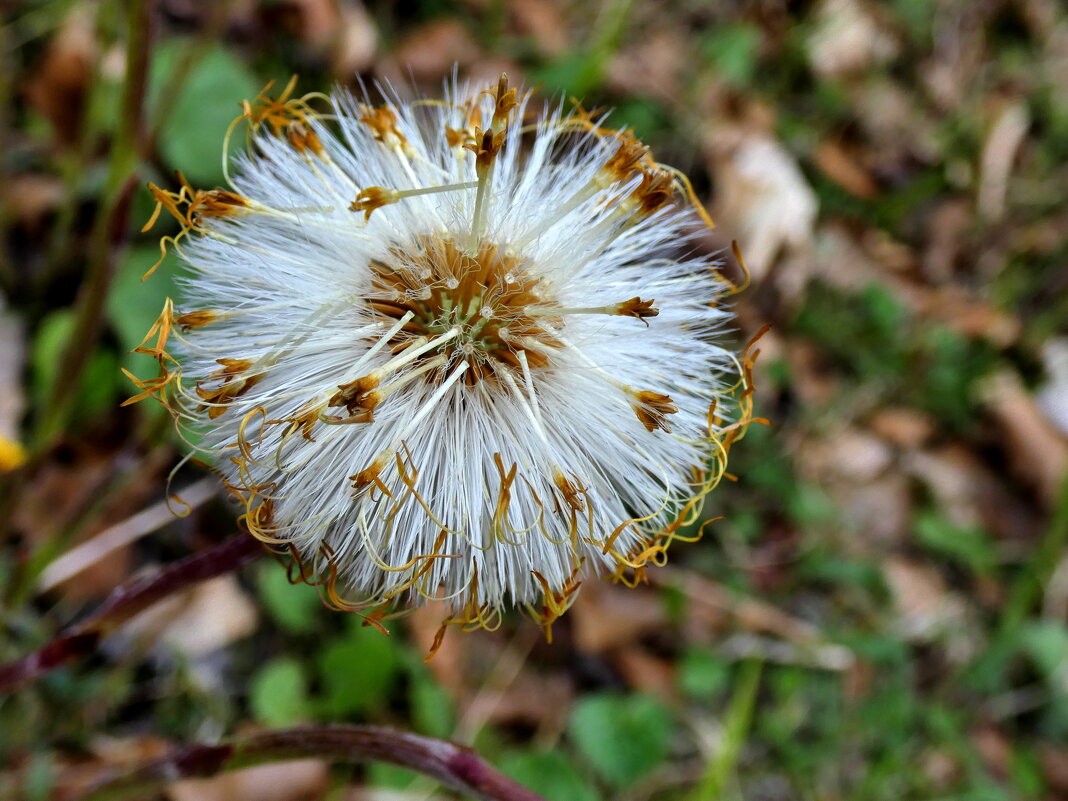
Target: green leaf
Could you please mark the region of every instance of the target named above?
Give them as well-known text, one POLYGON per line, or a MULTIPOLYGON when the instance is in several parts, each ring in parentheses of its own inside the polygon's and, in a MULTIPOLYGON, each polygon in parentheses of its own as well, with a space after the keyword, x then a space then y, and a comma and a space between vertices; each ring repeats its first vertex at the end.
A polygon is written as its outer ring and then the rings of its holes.
POLYGON ((1031 659, 1048 680, 1055 680, 1059 676, 1068 675, 1068 630, 1060 623, 1052 621, 1031 622, 1019 630, 1021 648, 1031 659))
POLYGON ((310 718, 310 709, 305 678, 301 664, 293 658, 279 658, 269 662, 254 675, 250 689, 250 706, 256 719, 269 726, 288 726, 310 718))
POLYGON ((734 772, 748 736, 760 682, 762 667, 761 662, 751 661, 742 664, 734 692, 723 720, 723 734, 717 749, 709 761, 701 781, 690 796, 690 801, 713 801, 722 797, 723 791, 734 772))
POLYGON ((544 87, 545 94, 550 96, 561 92, 567 95, 581 97, 595 88, 602 80, 604 68, 604 59, 600 54, 585 51, 569 54, 554 62, 533 71, 534 80, 544 87))
POLYGON ((814 484, 797 483, 788 494, 786 500, 787 510, 790 517, 798 526, 804 528, 833 523, 836 517, 836 508, 824 490, 814 484))
POLYGON ((33 754, 23 772, 23 786, 24 798, 28 801, 44 801, 52 797, 55 789, 56 769, 53 756, 50 752, 44 751, 33 754))
POLYGON ((672 124, 670 115, 661 104, 654 100, 647 98, 635 98, 622 101, 613 108, 610 118, 611 127, 623 127, 632 128, 636 136, 640 139, 647 142, 662 132, 669 130, 672 124))
MULTIPOLYGON (((30 358, 32 395, 36 408, 44 408, 53 385, 60 378, 58 374, 60 361, 74 329, 75 315, 70 309, 62 309, 51 313, 42 320, 32 343, 30 358)), ((113 407, 121 378, 117 358, 113 352, 99 347, 90 355, 79 387, 65 387, 65 392, 76 392, 77 400, 75 406, 78 410, 77 420, 88 421, 113 407)))
POLYGON ((453 730, 455 716, 451 700, 422 664, 424 669, 413 674, 409 692, 409 699, 413 721, 416 730, 429 736, 447 738, 453 730))
MULTIPOLYGON (((240 104, 242 100, 254 98, 262 87, 248 67, 222 46, 216 45, 205 52, 189 72, 160 135, 159 150, 168 164, 182 171, 193 184, 199 187, 210 187, 223 182, 221 159, 223 141, 229 125, 241 113, 240 104)), ((165 42, 158 48, 153 63, 152 84, 156 98, 166 87, 173 70, 193 44, 187 41, 174 39, 165 42)), ((234 139, 240 142, 243 136, 241 131, 234 139)))
POLYGON ((730 674, 730 665, 707 649, 689 647, 684 652, 678 664, 677 678, 680 689, 687 695, 695 699, 711 700, 727 687, 730 674))
POLYGON ((353 617, 356 622, 348 635, 328 646, 319 657, 319 669, 325 693, 325 710, 332 717, 343 717, 369 709, 386 705, 398 674, 399 658, 392 638, 382 634, 374 628, 360 626, 358 618, 353 617))
POLYGON ((572 714, 569 731, 579 750, 597 772, 607 781, 618 787, 636 780, 658 766, 668 755, 673 726, 669 713, 653 698, 639 695, 625 696, 602 694, 587 697, 578 704, 572 714))
POLYGON ((760 29, 754 25, 742 23, 715 28, 700 41, 700 50, 705 60, 715 67, 718 73, 729 83, 736 86, 745 86, 751 82, 757 66, 762 35, 760 29))
POLYGON ((291 584, 284 569, 276 563, 268 561, 260 564, 256 577, 258 590, 270 616, 281 628, 293 633, 304 633, 314 628, 317 617, 322 605, 318 592, 306 584, 291 584))
POLYGON ((365 769, 368 783, 373 787, 394 790, 405 790, 420 780, 420 776, 412 770, 380 762, 372 762, 367 765, 365 769))
MULTIPOLYGON (((144 243, 130 248, 117 271, 106 302, 106 314, 123 350, 127 354, 141 343, 145 335, 159 317, 166 299, 174 293, 174 282, 169 272, 160 270, 143 282, 142 277, 160 255, 159 245, 152 243, 144 243)), ((151 361, 150 357, 135 356, 136 364, 142 364, 151 361)))
POLYGON ((929 512, 918 516, 915 523, 915 535, 918 542, 928 548, 968 568, 977 574, 988 574, 996 563, 996 554, 988 533, 981 528, 962 528, 954 525, 940 515, 929 512))
POLYGON ((544 797, 549 801, 598 801, 598 795, 590 786, 573 763, 564 754, 554 751, 540 753, 514 752, 507 755, 500 761, 499 766, 502 771, 523 786, 544 797))

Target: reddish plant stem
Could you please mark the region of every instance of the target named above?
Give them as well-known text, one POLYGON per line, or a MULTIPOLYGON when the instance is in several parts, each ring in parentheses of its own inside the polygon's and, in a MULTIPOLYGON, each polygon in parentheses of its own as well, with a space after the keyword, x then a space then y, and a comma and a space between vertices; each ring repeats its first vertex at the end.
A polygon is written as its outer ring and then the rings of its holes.
POLYGON ((23 658, 0 666, 0 695, 8 693, 25 683, 53 669, 92 652, 101 638, 112 632, 116 627, 163 598, 203 581, 236 570, 263 553, 263 546, 254 538, 246 534, 239 534, 218 545, 169 565, 152 575, 137 578, 117 587, 89 618, 67 629, 38 651, 23 658))
POLYGON ((218 773, 259 764, 311 758, 340 762, 363 761, 380 761, 407 768, 432 778, 454 790, 484 801, 546 801, 543 797, 519 785, 482 760, 473 749, 450 742, 383 727, 347 725, 290 728, 237 738, 216 746, 193 745, 128 772, 106 777, 80 797, 78 801, 113 801, 133 797, 142 797, 177 779, 213 776, 218 773))
POLYGON ((120 116, 111 144, 107 180, 87 246, 85 276, 79 290, 74 309, 75 317, 72 333, 61 355, 55 381, 37 424, 36 450, 44 450, 64 429, 72 413, 84 372, 103 325, 104 308, 123 240, 127 233, 129 209, 138 180, 138 171, 145 138, 143 114, 147 92, 154 4, 152 0, 127 0, 123 5, 127 19, 126 66, 120 116))

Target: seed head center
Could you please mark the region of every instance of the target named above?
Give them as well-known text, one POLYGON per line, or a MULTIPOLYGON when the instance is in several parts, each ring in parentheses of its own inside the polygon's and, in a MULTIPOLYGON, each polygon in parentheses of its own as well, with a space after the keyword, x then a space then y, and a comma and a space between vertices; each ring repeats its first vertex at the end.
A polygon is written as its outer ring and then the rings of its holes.
MULTIPOLYGON (((389 341, 394 353, 399 353, 417 341, 432 340, 455 331, 453 335, 419 357, 423 361, 444 354, 451 365, 463 359, 470 365, 463 378, 468 385, 496 378, 499 370, 521 371, 523 358, 531 369, 549 366, 551 349, 562 346, 552 333, 562 322, 557 318, 528 314, 528 309, 546 305, 538 278, 532 277, 524 261, 494 243, 483 242, 476 253, 468 252, 451 240, 424 234, 412 247, 394 247, 386 259, 371 262, 373 290, 367 301, 374 312, 389 320, 399 320, 409 313, 413 316, 389 341)), ((427 371, 427 381, 439 380, 444 371, 427 371)))

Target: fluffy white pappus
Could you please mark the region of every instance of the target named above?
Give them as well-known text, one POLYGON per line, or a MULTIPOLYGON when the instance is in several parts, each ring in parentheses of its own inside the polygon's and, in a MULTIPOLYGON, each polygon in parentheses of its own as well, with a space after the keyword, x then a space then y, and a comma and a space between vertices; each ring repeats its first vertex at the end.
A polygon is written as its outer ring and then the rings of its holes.
POLYGON ((377 108, 342 92, 329 99, 260 98, 245 111, 254 131, 249 151, 234 164, 231 191, 154 193, 184 223, 182 314, 174 314, 175 359, 161 349, 166 402, 195 431, 230 488, 247 506, 244 521, 255 536, 288 549, 341 594, 362 606, 441 597, 451 602, 453 623, 491 626, 500 609, 516 605, 546 624, 565 610, 584 575, 607 574, 626 580, 661 558, 669 542, 701 515, 701 500, 722 474, 731 425, 720 417, 741 382, 737 360, 722 344, 729 316, 721 304, 732 288, 709 258, 693 255, 692 238, 707 218, 682 175, 662 165, 628 132, 608 129, 584 112, 536 106, 503 79, 485 91, 449 87, 442 101, 388 101, 377 108))

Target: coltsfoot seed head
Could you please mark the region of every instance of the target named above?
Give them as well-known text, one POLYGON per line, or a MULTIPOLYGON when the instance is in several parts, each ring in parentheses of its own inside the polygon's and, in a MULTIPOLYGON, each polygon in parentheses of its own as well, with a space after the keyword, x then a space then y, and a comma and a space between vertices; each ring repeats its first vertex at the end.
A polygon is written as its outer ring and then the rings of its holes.
POLYGON ((162 244, 178 246, 186 269, 180 315, 169 304, 139 350, 158 359, 160 376, 136 382, 144 396, 163 401, 181 425, 192 427, 230 489, 247 507, 242 521, 253 535, 294 555, 336 604, 363 609, 442 597, 453 607, 446 624, 493 626, 503 608, 516 605, 547 626, 568 607, 583 577, 596 573, 635 583, 649 564, 658 563, 681 527, 701 518, 701 501, 723 474, 727 449, 748 422, 747 369, 720 343, 730 318, 721 301, 735 288, 687 244, 707 218, 682 175, 660 164, 630 132, 608 129, 584 111, 540 106, 502 78, 493 88, 469 90, 450 83, 442 101, 390 101, 376 107, 345 94, 294 99, 292 83, 278 99, 265 94, 243 106, 252 135, 226 190, 168 192, 153 186, 158 202, 182 223, 182 232, 162 244), (732 408, 733 424, 716 414, 732 408))

